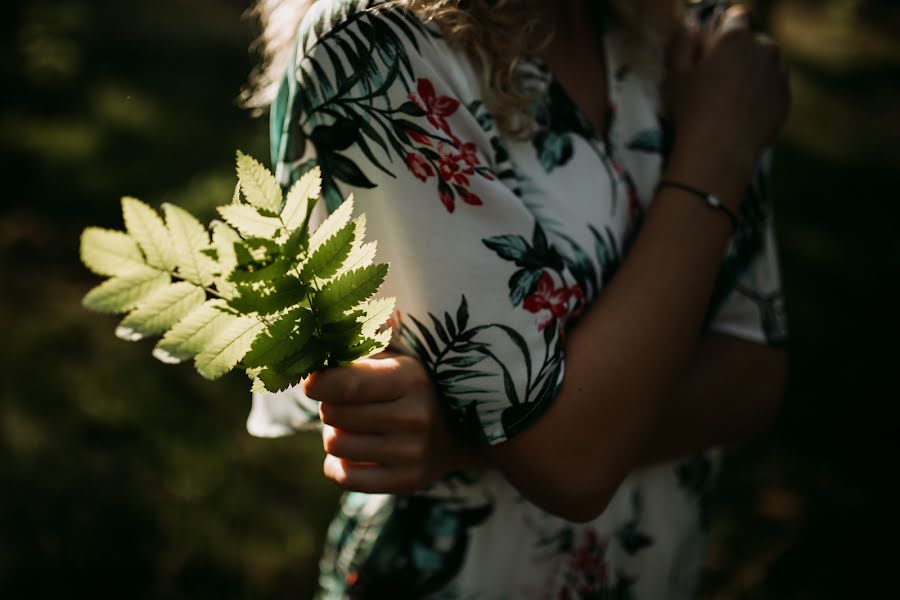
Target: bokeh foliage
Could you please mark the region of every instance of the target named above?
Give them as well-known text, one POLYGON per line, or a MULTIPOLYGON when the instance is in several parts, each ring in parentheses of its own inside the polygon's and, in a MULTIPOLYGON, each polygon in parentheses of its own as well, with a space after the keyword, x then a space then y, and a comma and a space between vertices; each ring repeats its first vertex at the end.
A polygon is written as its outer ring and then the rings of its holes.
MULTIPOLYGON (((0 60, 4 92, 0 107, 0 156, 5 184, 0 217, 0 361, 6 372, 0 383, 0 597, 308 598, 325 527, 338 494, 320 475, 321 450, 315 434, 274 441, 250 438, 243 429, 250 401, 240 375, 210 384, 186 368, 166 367, 148 358, 149 348, 113 338, 114 320, 89 314, 79 306, 80 297, 97 281, 78 265, 78 233, 88 223, 120 228, 118 199, 123 194, 180 204, 205 218, 232 195, 234 149, 266 157, 266 126, 237 107, 234 100, 253 61, 247 51, 252 35, 244 0, 16 0, 5 4, 0 60)), ((900 210, 895 200, 900 162, 900 8, 893 0, 767 1, 763 4, 794 68, 795 110, 776 155, 776 202, 791 327, 791 380, 784 414, 775 430, 730 451, 719 487, 705 599, 875 598, 892 571, 882 547, 896 498, 887 491, 895 454, 888 408, 897 393, 892 385, 897 329, 892 291, 900 266, 895 230, 900 210)))

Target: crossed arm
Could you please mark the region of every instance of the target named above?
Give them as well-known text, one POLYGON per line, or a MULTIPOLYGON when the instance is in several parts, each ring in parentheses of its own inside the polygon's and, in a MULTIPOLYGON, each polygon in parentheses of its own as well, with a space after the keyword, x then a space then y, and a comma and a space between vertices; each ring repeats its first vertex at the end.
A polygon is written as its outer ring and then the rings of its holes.
MULTIPOLYGON (((371 492, 411 493, 461 466, 496 468, 528 499, 549 512, 579 522, 599 516, 627 473, 639 467, 739 437, 766 424, 776 411, 784 381, 785 359, 783 351, 717 334, 700 335, 701 325, 730 233, 729 221, 680 189, 659 189, 640 233, 612 282, 586 311, 567 339, 565 378, 553 404, 535 424, 506 442, 478 450, 452 437, 443 421, 435 390, 421 365, 406 357, 364 361, 352 367, 329 370, 311 376, 305 383, 306 395, 321 401, 326 476, 348 489, 371 492)), ((744 15, 732 11, 696 59, 692 43, 675 49, 668 101, 676 127, 676 143, 664 178, 691 183, 694 187, 714 192, 735 211, 759 154, 783 123, 788 107, 786 79, 777 62, 777 52, 751 35, 744 15)))

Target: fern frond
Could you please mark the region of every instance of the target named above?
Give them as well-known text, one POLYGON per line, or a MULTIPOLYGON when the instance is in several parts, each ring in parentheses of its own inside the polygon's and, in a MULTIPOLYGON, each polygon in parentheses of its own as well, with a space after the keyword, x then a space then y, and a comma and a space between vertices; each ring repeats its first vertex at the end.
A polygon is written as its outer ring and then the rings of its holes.
POLYGON ((125 274, 111 278, 89 291, 83 299, 82 304, 88 309, 103 313, 123 313, 129 311, 155 291, 169 284, 171 279, 169 274, 147 266, 132 270, 125 274))
POLYGON ((170 234, 162 219, 154 209, 136 198, 128 197, 123 197, 121 202, 125 226, 130 236, 136 240, 145 257, 148 264, 160 269, 172 272, 176 267, 176 259, 170 234))
POLYGON ((179 275, 189 281, 202 286, 207 286, 213 283, 216 270, 216 264, 214 260, 202 252, 210 247, 210 237, 206 229, 198 220, 185 210, 175 205, 167 203, 163 205, 167 227, 171 236, 175 259, 179 275))
POLYGON ((315 202, 321 191, 321 173, 318 165, 306 173, 290 188, 281 215, 281 219, 287 229, 291 231, 305 227, 312 208, 311 204, 315 202))
POLYGON ((95 227, 88 227, 83 231, 80 241, 80 256, 83 263, 93 272, 99 275, 110 276, 124 275, 132 271, 146 268, 145 260, 135 240, 123 232, 95 227))
POLYGON ((257 208, 276 214, 281 210, 282 196, 281 189, 276 179, 267 168, 250 156, 238 151, 235 156, 240 188, 249 204, 257 208))
POLYGON ((127 341, 137 341, 145 337, 159 334, 167 330, 177 323, 206 300, 206 294, 203 289, 191 283, 182 281, 161 288, 153 292, 125 317, 115 331, 116 336, 127 341))
POLYGON ((229 204, 218 207, 217 210, 224 220, 246 237, 254 237, 274 239, 281 228, 281 223, 278 218, 261 215, 255 208, 246 204, 229 204))
POLYGON ((226 311, 226 303, 220 299, 210 300, 195 308, 163 335, 153 351, 153 356, 164 363, 175 364, 194 357, 205 348, 214 337, 231 322, 240 318, 226 311))

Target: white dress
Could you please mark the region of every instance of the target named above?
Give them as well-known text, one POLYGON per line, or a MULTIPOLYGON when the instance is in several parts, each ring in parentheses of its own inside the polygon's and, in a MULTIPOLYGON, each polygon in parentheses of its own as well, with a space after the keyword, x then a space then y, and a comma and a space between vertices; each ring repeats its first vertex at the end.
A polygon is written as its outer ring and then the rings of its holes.
MULTIPOLYGON (((324 205, 332 211, 350 191, 368 221, 368 238, 378 240, 378 258, 391 264, 383 294, 397 297, 394 344, 401 350, 417 356, 429 370, 459 434, 478 444, 499 444, 538 421, 553 401, 565 373, 565 328, 598 296, 615 272, 648 207, 664 160, 667 137, 659 116, 658 81, 628 69, 614 29, 605 35, 611 109, 607 131, 596 132, 539 60, 525 65, 540 93, 536 104, 541 128, 530 140, 511 140, 499 132, 482 100, 478 80, 467 58, 449 49, 435 28, 398 9, 372 10, 379 2, 318 1, 303 20, 292 62, 272 111, 272 151, 280 182, 287 187, 315 164, 322 168, 324 205)), ((546 513, 522 497, 498 472, 454 474, 427 491, 408 497, 348 493, 332 526, 321 566, 319 598, 457 598, 461 599, 692 598, 704 555, 708 516, 707 494, 716 468, 714 451, 633 472, 622 484, 604 513, 590 524, 574 524, 546 513)), ((769 345, 785 340, 782 299, 764 177, 759 173, 742 208, 743 224, 733 239, 709 310, 707 329, 769 345)), ((247 427, 254 436, 279 436, 316 425, 317 407, 296 388, 277 394, 255 396, 247 427)))

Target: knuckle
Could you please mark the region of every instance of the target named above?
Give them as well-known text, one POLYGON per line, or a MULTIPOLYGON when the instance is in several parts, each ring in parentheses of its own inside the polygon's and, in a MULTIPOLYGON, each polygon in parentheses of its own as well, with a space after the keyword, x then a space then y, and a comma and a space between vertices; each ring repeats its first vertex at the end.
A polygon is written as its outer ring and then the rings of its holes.
POLYGON ((362 391, 359 378, 348 374, 342 381, 342 391, 341 395, 344 401, 348 402, 353 402, 359 398, 359 395, 362 391))
POLYGON ((337 456, 339 455, 343 445, 341 442, 340 436, 334 428, 330 427, 326 427, 323 431, 323 447, 326 453, 337 456))
POLYGON ((403 427, 411 431, 424 431, 428 429, 431 421, 428 411, 421 402, 418 402, 408 410, 404 411, 400 417, 403 427))
POLYGON ((325 424, 334 426, 338 425, 340 413, 340 407, 330 403, 322 402, 319 407, 320 420, 325 424))
POLYGON ((421 463, 425 455, 425 445, 424 440, 417 438, 399 446, 398 450, 401 460, 417 465, 421 463))

